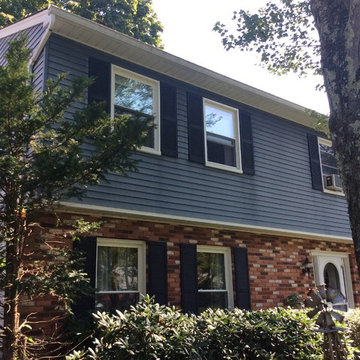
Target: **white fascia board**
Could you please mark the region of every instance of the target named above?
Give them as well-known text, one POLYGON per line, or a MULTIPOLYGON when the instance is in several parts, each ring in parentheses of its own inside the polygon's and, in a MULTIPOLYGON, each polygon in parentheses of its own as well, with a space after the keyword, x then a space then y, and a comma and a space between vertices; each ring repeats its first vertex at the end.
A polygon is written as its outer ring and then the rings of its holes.
POLYGON ((48 13, 48 9, 46 9, 39 12, 24 19, 20 20, 15 23, 8 26, 0 30, 0 38, 3 38, 24 30, 39 24, 42 23, 46 26, 49 18, 48 13))
POLYGON ((268 235, 285 236, 295 238, 342 242, 348 243, 352 243, 352 238, 350 237, 308 232, 268 227, 259 226, 237 223, 182 216, 141 211, 108 207, 71 202, 64 201, 59 204, 58 210, 63 212, 70 213, 87 214, 97 216, 105 216, 118 218, 135 219, 151 221, 161 221, 169 223, 192 225, 196 226, 205 227, 219 228, 238 231, 268 235))

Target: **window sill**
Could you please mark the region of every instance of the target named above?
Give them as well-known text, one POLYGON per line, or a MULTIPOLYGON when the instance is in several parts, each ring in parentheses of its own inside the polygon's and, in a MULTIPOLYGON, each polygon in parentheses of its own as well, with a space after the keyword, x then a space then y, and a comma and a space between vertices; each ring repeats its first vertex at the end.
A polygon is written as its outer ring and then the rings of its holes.
POLYGON ((212 162, 208 162, 208 161, 204 164, 208 167, 215 168, 221 170, 223 170, 240 174, 244 173, 243 172, 241 169, 230 166, 220 164, 212 162))
POLYGON ((333 195, 345 197, 345 196, 344 192, 340 191, 337 191, 325 189, 323 191, 324 193, 333 195))
POLYGON ((161 156, 161 151, 153 149, 153 148, 146 147, 142 147, 138 149, 138 151, 154 155, 161 156))

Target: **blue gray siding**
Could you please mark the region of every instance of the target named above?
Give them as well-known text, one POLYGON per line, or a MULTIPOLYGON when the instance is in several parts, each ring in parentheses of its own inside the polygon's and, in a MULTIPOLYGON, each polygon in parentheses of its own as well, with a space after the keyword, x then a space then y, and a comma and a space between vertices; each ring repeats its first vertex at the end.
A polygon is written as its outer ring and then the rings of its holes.
MULTIPOLYGON (((126 178, 113 174, 108 177, 109 182, 90 188, 83 203, 108 207, 190 217, 196 219, 202 219, 231 222, 258 226, 342 236, 350 236, 349 224, 344 197, 323 193, 312 189, 307 140, 307 133, 310 129, 283 119, 251 109, 253 132, 255 167, 255 176, 242 175, 188 162, 187 132, 186 91, 202 91, 147 70, 93 50, 53 35, 49 41, 47 70, 50 77, 65 71, 76 76, 87 76, 88 56, 101 56, 102 59, 163 81, 169 82, 177 86, 178 104, 178 159, 139 153, 135 156, 141 160, 138 173, 132 173, 126 178)), ((219 98, 204 91, 201 95, 242 108, 247 108, 228 100, 219 98)), ((69 115, 82 104, 75 104, 74 108, 69 111, 69 115)))
MULTIPOLYGON (((38 24, 23 31, 22 34, 28 37, 28 41, 27 45, 29 49, 35 49, 39 43, 45 30, 45 29, 42 24, 38 24)), ((20 33, 15 33, 13 34, 8 36, 0 39, 0 66, 4 65, 5 61, 4 56, 8 49, 8 45, 9 41, 14 39, 18 37, 20 33)))

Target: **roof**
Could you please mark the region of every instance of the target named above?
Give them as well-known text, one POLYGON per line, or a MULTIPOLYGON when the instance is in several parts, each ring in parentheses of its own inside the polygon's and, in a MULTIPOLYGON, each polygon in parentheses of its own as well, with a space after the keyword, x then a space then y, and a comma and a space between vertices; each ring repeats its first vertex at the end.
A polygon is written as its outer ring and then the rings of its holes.
POLYGON ((51 33, 57 34, 64 37, 147 68, 184 82, 204 89, 247 105, 309 127, 313 127, 315 123, 306 108, 250 86, 185 60, 112 29, 61 9, 51 4, 48 8, 0 30, 0 39, 41 23, 45 29, 41 40, 33 52, 31 63, 35 62, 51 33))

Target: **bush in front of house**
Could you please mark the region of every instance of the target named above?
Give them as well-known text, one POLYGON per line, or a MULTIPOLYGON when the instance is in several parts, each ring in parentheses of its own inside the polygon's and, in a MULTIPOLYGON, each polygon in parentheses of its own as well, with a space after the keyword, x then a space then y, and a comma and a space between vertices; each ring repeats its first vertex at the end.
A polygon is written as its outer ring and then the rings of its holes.
POLYGON ((92 347, 84 352, 74 352, 67 360, 82 359, 91 359, 104 360, 121 359, 131 360, 170 359, 178 360, 197 359, 215 360, 224 359, 320 359, 322 355, 322 336, 316 332, 313 322, 307 318, 305 311, 289 309, 272 309, 260 311, 224 310, 215 310, 209 309, 197 316, 184 314, 174 308, 157 305, 150 298, 146 298, 127 311, 113 314, 99 313, 95 315, 98 331, 92 347))
POLYGON ((349 310, 345 315, 345 319, 344 321, 345 333, 346 337, 352 341, 351 345, 360 349, 360 309, 349 310))
POLYGON ((202 353, 207 355, 202 359, 302 359, 320 359, 322 352, 322 339, 320 334, 316 332, 313 321, 309 320, 305 311, 290 309, 276 308, 267 310, 251 311, 244 311, 237 309, 232 311, 208 309, 197 317, 197 322, 203 336, 203 349, 202 353))

